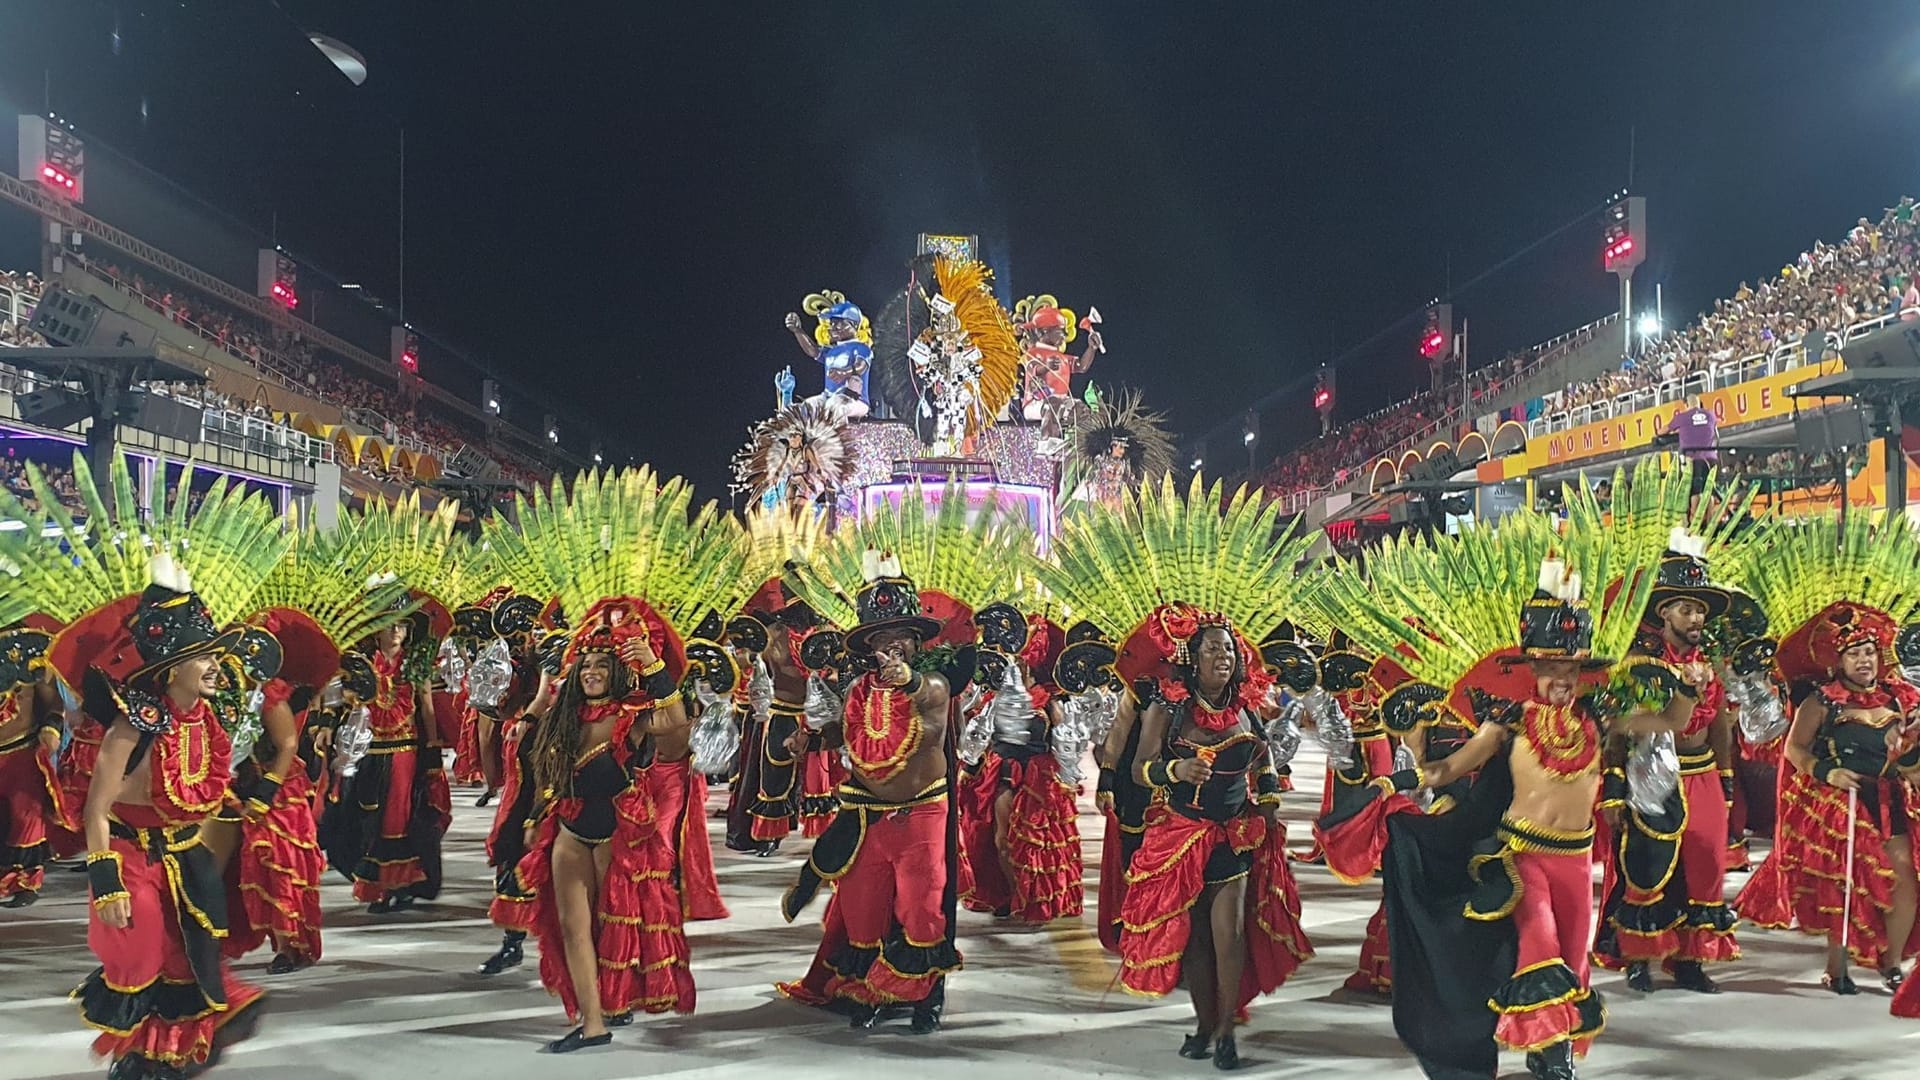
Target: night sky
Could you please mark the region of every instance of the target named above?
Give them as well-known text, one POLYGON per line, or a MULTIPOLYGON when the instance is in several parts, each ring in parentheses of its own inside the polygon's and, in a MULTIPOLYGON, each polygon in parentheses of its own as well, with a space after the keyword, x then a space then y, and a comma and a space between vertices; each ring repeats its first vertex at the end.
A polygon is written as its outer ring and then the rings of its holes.
POLYGON ((1650 260, 1635 278, 1637 296, 1662 282, 1670 324, 1907 194, 1920 194, 1920 9, 1911 3, 1461 4, 718 4, 196 0, 185 3, 10 0, 0 5, 0 90, 33 104, 43 93, 87 129, 335 274, 396 297, 397 120, 406 125, 408 318, 558 405, 563 426, 598 425, 612 451, 683 473, 721 497, 728 457, 771 406, 771 373, 792 362, 805 394, 820 380, 779 324, 808 291, 837 287, 875 315, 897 288, 918 231, 978 232, 1013 298, 1042 290, 1107 317, 1098 382, 1137 385, 1189 437, 1226 423, 1232 445, 1247 402, 1290 387, 1264 415, 1265 446, 1276 451, 1310 432, 1310 372, 1340 353, 1343 415, 1387 403, 1425 381, 1413 348, 1419 308, 1450 288, 1481 360, 1583 324, 1615 308, 1616 284, 1600 270, 1597 207, 1627 184, 1649 198, 1650 260), (368 55, 372 79, 355 91, 300 37, 298 26, 334 34, 368 55), (1465 289, 1490 267, 1589 210, 1588 221, 1465 289), (1404 319, 1375 349, 1348 350, 1404 319))

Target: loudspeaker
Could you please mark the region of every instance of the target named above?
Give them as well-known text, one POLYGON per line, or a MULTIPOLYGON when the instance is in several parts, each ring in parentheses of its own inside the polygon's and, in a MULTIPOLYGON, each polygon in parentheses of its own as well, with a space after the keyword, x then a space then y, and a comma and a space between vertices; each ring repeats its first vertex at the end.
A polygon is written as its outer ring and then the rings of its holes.
POLYGON ((1842 347, 1840 353, 1844 366, 1851 371, 1870 370, 1911 372, 1914 377, 1920 378, 1920 325, 1904 322, 1866 334, 1842 347))
POLYGON ((1810 454, 1826 453, 1846 447, 1858 448, 1866 445, 1870 440, 1865 413, 1858 408, 1841 406, 1817 411, 1798 413, 1795 418, 1795 441, 1800 452, 1810 454))
POLYGON ((164 437, 189 442, 198 442, 202 435, 202 408, 166 397, 143 392, 135 392, 123 405, 120 411, 121 422, 164 437))
POLYGON ((137 320, 109 309, 91 297, 54 286, 49 287, 36 307, 30 326, 56 347, 76 348, 86 346, 149 349, 154 346, 156 331, 137 320))
POLYGON ((16 402, 22 422, 54 430, 64 429, 91 416, 90 402, 86 396, 61 387, 51 387, 16 397, 16 402))

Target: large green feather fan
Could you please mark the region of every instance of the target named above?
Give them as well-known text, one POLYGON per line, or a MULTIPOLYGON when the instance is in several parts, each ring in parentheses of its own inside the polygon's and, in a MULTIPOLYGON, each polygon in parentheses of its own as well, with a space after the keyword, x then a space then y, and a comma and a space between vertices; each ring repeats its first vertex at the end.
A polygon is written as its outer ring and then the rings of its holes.
POLYGON ((1039 582, 1073 620, 1086 619, 1117 639, 1133 630, 1159 604, 1181 601, 1224 614, 1245 633, 1258 639, 1298 611, 1324 578, 1298 569, 1313 540, 1290 527, 1278 530, 1278 504, 1242 487, 1229 497, 1218 482, 1207 488, 1197 475, 1183 494, 1170 477, 1144 487, 1117 507, 1090 505, 1066 519, 1054 542, 1052 560, 1033 564, 1039 582))
POLYGON ((628 595, 649 601, 677 628, 688 630, 712 607, 725 602, 738 580, 746 554, 739 526, 712 501, 694 510, 690 484, 678 477, 662 482, 650 468, 615 471, 595 470, 578 475, 570 489, 560 481, 519 500, 517 526, 496 517, 486 524, 483 536, 494 578, 529 596, 560 599, 565 610, 576 615, 606 597, 628 595))
POLYGON ((1889 612, 1902 625, 1920 616, 1920 535, 1905 516, 1882 517, 1858 511, 1844 517, 1831 513, 1780 522, 1768 531, 1765 547, 1735 561, 1725 582, 1751 595, 1766 613, 1775 633, 1784 638, 1837 600, 1850 600, 1889 612))
MULTIPOLYGON (((219 477, 190 513, 193 466, 186 465, 174 490, 156 489, 150 518, 142 514, 124 456, 116 456, 109 482, 111 505, 100 495, 84 454, 75 452, 73 478, 83 504, 83 525, 60 501, 41 469, 29 463, 26 474, 40 510, 29 510, 9 493, 0 490, 0 517, 27 523, 19 541, 2 550, 11 569, 4 608, 36 611, 66 623, 99 606, 146 588, 150 558, 164 551, 191 574, 194 587, 219 623, 234 621, 250 611, 253 594, 294 541, 265 497, 219 477), (38 538, 33 526, 44 521, 57 536, 38 538)), ((164 459, 155 473, 165 475, 164 459)))
POLYGON ((344 649, 401 620, 405 614, 395 606, 407 595, 407 585, 398 579, 369 591, 367 580, 386 571, 372 562, 381 558, 378 550, 368 545, 344 548, 309 525, 302 527, 293 514, 287 523, 294 536, 294 544, 261 585, 252 601, 255 612, 281 606, 298 610, 313 618, 334 644, 344 649))
POLYGON ((864 583, 862 561, 869 549, 892 553, 919 590, 943 592, 975 610, 993 602, 1008 602, 1024 608, 1035 604, 1030 574, 1035 538, 1023 519, 991 502, 970 517, 966 491, 949 484, 931 506, 926 493, 917 483, 904 491, 898 504, 885 503, 858 521, 840 529, 806 561, 793 560, 785 579, 790 588, 828 622, 849 628, 859 621, 853 600, 864 583))

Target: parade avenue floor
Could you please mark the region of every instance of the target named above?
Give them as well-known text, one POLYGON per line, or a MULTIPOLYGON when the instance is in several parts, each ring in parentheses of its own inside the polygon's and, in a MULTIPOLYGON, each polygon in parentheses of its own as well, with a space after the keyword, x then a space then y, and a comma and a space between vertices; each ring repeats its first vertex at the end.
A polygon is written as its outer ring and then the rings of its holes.
MULTIPOLYGON (((470 1080, 754 1077, 817 1080, 910 1073, 916 1080, 1208 1076, 1215 1070, 1174 1053, 1193 1020, 1183 993, 1159 1002, 1135 1000, 1112 986, 1116 969, 1083 920, 1021 930, 963 911, 960 942, 968 968, 951 982, 945 1031, 917 1039, 900 1022, 857 1035, 837 1017, 778 999, 770 983, 803 974, 819 936, 812 921, 783 925, 775 908, 805 849, 804 840, 766 860, 723 851, 719 820, 711 821, 720 880, 732 919, 689 925, 700 997, 696 1015, 641 1018, 609 1047, 559 1058, 534 1055, 541 1043, 566 1031, 559 1007, 538 985, 532 944, 524 966, 493 980, 473 973, 500 938, 484 920, 489 884, 481 843, 491 812, 472 809, 474 792, 455 790, 456 818, 447 843, 447 890, 438 902, 384 920, 368 916, 336 878, 325 885, 325 957, 318 967, 282 977, 266 976, 264 950, 237 969, 271 993, 260 1033, 229 1051, 214 1074, 230 1080, 297 1077, 301 1080, 470 1080)), ((1820 946, 1797 935, 1747 932, 1744 960, 1717 972, 1727 992, 1709 998, 1669 989, 1638 1000, 1607 972, 1596 981, 1610 1004, 1610 1027, 1580 1071, 1583 1078, 1910 1078, 1920 1054, 1920 1024, 1891 1019, 1879 982, 1861 973, 1862 996, 1840 1000, 1819 988, 1820 946)), ((1239 1039, 1247 1076, 1416 1080, 1421 1075, 1394 1037, 1388 1005, 1347 998, 1338 988, 1352 968, 1378 891, 1341 886, 1320 867, 1299 867, 1305 924, 1319 953, 1278 995, 1258 1001, 1239 1039)), ((56 870, 39 905, 0 913, 0 1080, 103 1076, 66 992, 95 965, 85 945, 85 879, 56 870)), ((1306 820, 1317 806, 1322 771, 1303 749, 1288 810, 1296 848, 1307 844, 1306 820)), ((1082 799, 1090 919, 1102 821, 1082 799)), ((1525 1076, 1518 1055, 1503 1060, 1505 1076, 1525 1076)))

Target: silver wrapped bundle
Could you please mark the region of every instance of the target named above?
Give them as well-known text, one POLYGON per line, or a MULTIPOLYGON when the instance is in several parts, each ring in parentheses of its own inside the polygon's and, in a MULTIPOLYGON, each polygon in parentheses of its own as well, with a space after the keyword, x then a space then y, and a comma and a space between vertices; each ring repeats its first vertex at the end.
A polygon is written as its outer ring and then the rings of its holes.
POLYGON ((1297 754, 1302 742, 1301 718, 1306 714, 1306 707, 1300 698, 1290 697, 1282 704, 1279 716, 1267 723, 1266 732, 1271 760, 1276 769, 1289 765, 1297 754))
POLYGON ((236 762, 250 755, 259 738, 265 732, 261 713, 265 699, 262 690, 255 688, 247 693, 242 705, 242 715, 230 735, 231 745, 231 759, 236 762))
POLYGON ((513 678, 511 651, 505 639, 496 638, 482 649, 467 672, 467 685, 470 703, 479 709, 488 710, 496 708, 505 696, 513 678))
POLYGON ((979 707, 979 699, 985 695, 975 694, 971 706, 963 710, 961 715, 965 718, 958 740, 957 753, 966 765, 973 766, 979 763, 993 738, 992 722, 988 714, 991 706, 979 707))
MULTIPOLYGON (((728 776, 735 770, 739 749, 739 733, 734 722, 731 702, 722 696, 710 693, 702 698, 697 688, 696 695, 702 699, 701 712, 690 733, 689 740, 693 766, 696 771, 706 776, 728 776)), ((705 688, 705 680, 699 680, 696 687, 705 688)))
POLYGON ((1109 688, 1103 686, 1092 689, 1069 700, 1066 707, 1068 711, 1077 711, 1088 728, 1090 742, 1103 745, 1115 722, 1120 701, 1119 696, 1109 688))
POLYGON ((1743 736, 1749 743, 1757 745, 1770 742, 1785 733, 1792 721, 1777 690, 1764 673, 1756 673, 1749 675, 1732 675, 1725 680, 1728 700, 1738 706, 1739 723, 1743 736))
POLYGON ((821 676, 816 673, 808 676, 807 687, 803 705, 804 722, 808 731, 816 733, 843 718, 843 700, 831 690, 821 676))
POLYGON ((365 756, 373 740, 368 709, 364 706, 357 706, 340 724, 334 739, 334 766, 342 779, 355 775, 359 761, 365 756))
POLYGON ((1628 757, 1625 768, 1630 806, 1643 815, 1659 814, 1670 795, 1677 789, 1680 778, 1678 757, 1673 733, 1662 731, 1637 740, 1628 757))
POLYGON ((458 692, 466 676, 468 659, 464 649, 450 636, 442 641, 436 662, 436 676, 442 686, 450 693, 458 692))
POLYGON ((1336 697, 1323 688, 1317 686, 1299 697, 1307 716, 1311 719, 1317 740, 1325 750, 1329 768, 1344 768, 1351 764, 1354 739, 1352 724, 1336 697))
POLYGON ((1064 709, 1061 721, 1053 726, 1050 736, 1051 749, 1058 764, 1062 781, 1070 785, 1079 786, 1084 776, 1084 766, 1091 743, 1090 730, 1080 710, 1064 709))
POLYGON ((1019 665, 1011 662, 1006 665, 1000 685, 985 712, 989 720, 993 740, 1019 746, 1027 746, 1031 741, 1035 710, 1019 665))
MULTIPOLYGON (((1395 743, 1392 761, 1393 772, 1399 772, 1414 769, 1418 764, 1411 750, 1405 744, 1395 743)), ((1434 798, 1433 790, 1423 787, 1404 793, 1423 810, 1430 808, 1434 798)))
POLYGON ((770 710, 773 699, 774 687, 764 659, 756 657, 753 663, 753 671, 749 681, 749 704, 752 717, 763 722, 770 717, 770 710))

